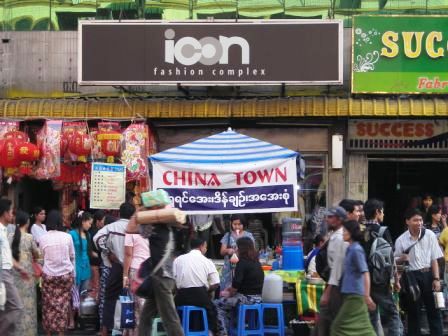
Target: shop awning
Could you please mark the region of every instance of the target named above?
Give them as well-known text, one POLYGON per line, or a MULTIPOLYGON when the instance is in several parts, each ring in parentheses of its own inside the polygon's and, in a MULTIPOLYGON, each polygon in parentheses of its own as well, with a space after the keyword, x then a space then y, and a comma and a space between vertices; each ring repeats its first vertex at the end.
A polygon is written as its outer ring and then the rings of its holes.
POLYGON ((31 119, 48 118, 68 118, 83 119, 106 118, 126 119, 143 117, 152 119, 175 118, 263 118, 286 117, 378 117, 382 118, 411 117, 448 117, 448 99, 440 97, 408 98, 352 98, 320 97, 304 97, 263 99, 257 98, 236 100, 232 99, 222 100, 214 99, 196 100, 174 99, 137 99, 129 98, 125 100, 116 98, 82 99, 0 99, 0 117, 5 118, 31 119))
POLYGON ((295 211, 297 207, 297 177, 296 158, 300 154, 291 150, 229 130, 224 132, 155 154, 150 157, 153 167, 153 189, 164 189, 169 193, 174 205, 190 214, 231 213, 249 213, 295 211))

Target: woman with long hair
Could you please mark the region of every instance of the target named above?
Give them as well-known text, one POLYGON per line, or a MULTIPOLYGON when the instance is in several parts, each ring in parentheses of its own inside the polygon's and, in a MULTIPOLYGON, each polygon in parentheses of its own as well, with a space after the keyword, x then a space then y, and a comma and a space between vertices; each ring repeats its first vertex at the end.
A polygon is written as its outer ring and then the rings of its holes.
POLYGON ((446 215, 442 215, 442 208, 438 205, 432 205, 428 208, 427 213, 427 218, 431 220, 426 223, 427 230, 428 229, 434 232, 437 238, 439 238, 441 233, 447 226, 447 220, 446 215))
POLYGON ((237 244, 237 240, 241 238, 246 237, 250 239, 254 242, 255 241, 253 235, 249 232, 245 230, 244 217, 237 215, 232 215, 230 219, 230 231, 225 234, 221 241, 221 247, 220 252, 224 259, 224 264, 222 272, 221 282, 220 286, 222 290, 228 287, 232 284, 232 262, 236 264, 237 259, 232 257, 235 253, 237 244))
POLYGON ((236 265, 235 272, 231 286, 223 291, 222 297, 214 302, 217 311, 218 319, 218 336, 229 335, 227 328, 228 327, 233 309, 241 304, 252 304, 261 302, 261 296, 264 279, 264 273, 258 259, 258 252, 255 248, 253 240, 247 236, 236 240, 236 252, 238 256, 238 261, 236 265))
POLYGON ((73 241, 70 235, 61 231, 63 228, 63 224, 61 212, 53 209, 48 215, 47 220, 47 228, 48 232, 40 238, 40 247, 42 251, 44 259, 42 281, 42 324, 47 336, 57 333, 62 336, 67 328, 70 310, 71 292, 74 282, 74 264, 75 254, 73 241))
MULTIPOLYGON (((32 235, 28 233, 30 223, 28 213, 18 210, 15 217, 16 226, 15 233, 9 235, 9 239, 11 243, 12 254, 14 259, 21 264, 25 271, 32 276, 33 272, 32 264, 34 260, 38 260, 40 254, 32 235)), ((16 286, 22 299, 24 307, 22 318, 16 322, 17 326, 14 335, 19 336, 37 336, 37 315, 36 292, 35 281, 25 281, 19 273, 15 272, 14 275, 16 286)))
POLYGON ((75 252, 75 288, 72 299, 72 312, 69 329, 74 329, 75 325, 74 320, 75 314, 79 307, 79 299, 81 292, 88 289, 91 276, 90 261, 89 257, 91 249, 91 240, 88 231, 91 227, 93 220, 92 215, 88 212, 80 211, 72 225, 72 229, 69 233, 73 241, 75 252))
POLYGON ((31 218, 33 225, 32 223, 31 229, 30 231, 33 237, 37 244, 39 244, 39 241, 40 237, 47 233, 46 225, 42 223, 44 222, 46 218, 46 213, 45 211, 42 207, 38 206, 33 209, 33 210, 31 218))
POLYGON ((72 237, 75 250, 75 260, 76 276, 75 283, 78 287, 80 291, 88 289, 88 282, 91 276, 89 256, 91 248, 90 239, 88 231, 91 227, 93 220, 92 216, 89 212, 81 211, 72 225, 72 230, 69 231, 70 236, 72 237))
POLYGON ((370 296, 370 277, 364 251, 359 243, 363 238, 358 222, 353 220, 344 222, 343 227, 343 237, 344 241, 349 243, 344 262, 344 273, 341 282, 341 293, 343 296, 343 303, 331 327, 331 336, 356 336, 360 335, 367 336, 375 336, 376 334, 370 321, 368 310, 375 310, 375 304, 370 296))

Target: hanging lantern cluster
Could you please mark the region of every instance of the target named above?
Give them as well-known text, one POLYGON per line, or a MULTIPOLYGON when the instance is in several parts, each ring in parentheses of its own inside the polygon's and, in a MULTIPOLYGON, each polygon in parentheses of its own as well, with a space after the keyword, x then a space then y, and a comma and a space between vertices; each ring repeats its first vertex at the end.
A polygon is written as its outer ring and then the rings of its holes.
POLYGON ((25 133, 18 131, 10 131, 5 134, 1 144, 0 145, 0 166, 6 169, 6 175, 12 175, 17 172, 17 168, 21 174, 28 175, 31 173, 32 163, 40 158, 40 151, 38 147, 30 142, 28 137, 25 133))
POLYGON ((86 133, 79 131, 75 131, 71 136, 68 142, 68 149, 72 154, 76 156, 76 161, 81 162, 87 162, 87 158, 91 151, 92 145, 92 141, 90 135, 86 133))
POLYGON ((116 157, 120 154, 121 146, 121 142, 122 136, 120 132, 112 130, 108 130, 104 131, 100 131, 97 136, 97 138, 100 144, 101 151, 107 158, 107 163, 114 163, 116 157))

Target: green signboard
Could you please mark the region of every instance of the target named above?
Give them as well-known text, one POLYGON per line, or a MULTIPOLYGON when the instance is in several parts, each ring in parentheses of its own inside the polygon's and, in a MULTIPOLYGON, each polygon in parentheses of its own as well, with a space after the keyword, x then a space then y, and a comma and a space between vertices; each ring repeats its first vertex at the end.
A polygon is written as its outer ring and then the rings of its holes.
POLYGON ((356 93, 367 93, 448 94, 448 16, 355 16, 353 26, 352 92, 356 93))

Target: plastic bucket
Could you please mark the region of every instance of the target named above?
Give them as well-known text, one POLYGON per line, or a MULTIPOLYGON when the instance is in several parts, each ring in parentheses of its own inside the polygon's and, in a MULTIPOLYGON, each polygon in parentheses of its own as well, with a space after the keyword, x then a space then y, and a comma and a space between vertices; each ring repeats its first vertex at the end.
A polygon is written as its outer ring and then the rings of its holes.
POLYGON ((282 252, 283 258, 283 269, 286 270, 304 270, 304 261, 303 248, 301 244, 299 245, 289 245, 283 246, 282 252))

